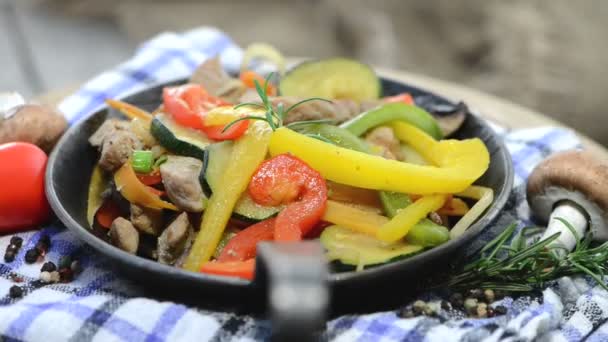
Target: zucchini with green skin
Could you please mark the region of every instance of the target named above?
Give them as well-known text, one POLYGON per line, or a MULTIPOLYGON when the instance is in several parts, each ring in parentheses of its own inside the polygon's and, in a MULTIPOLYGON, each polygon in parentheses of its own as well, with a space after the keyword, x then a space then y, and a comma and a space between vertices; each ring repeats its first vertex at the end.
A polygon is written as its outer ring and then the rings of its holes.
POLYGON ((171 118, 164 114, 159 114, 152 120, 150 128, 151 133, 160 145, 178 155, 193 157, 204 161, 207 147, 213 142, 201 132, 193 129, 181 126, 173 121, 171 118))
POLYGON ((335 225, 326 228, 320 236, 320 242, 327 251, 327 256, 329 260, 338 260, 344 264, 356 266, 359 270, 366 266, 385 263, 395 258, 407 256, 421 251, 423 247, 418 245, 408 244, 402 242, 390 243, 384 242, 369 235, 352 231, 352 230, 335 225))
POLYGON ((280 94, 285 96, 310 97, 320 97, 330 99, 351 99, 356 101, 375 100, 381 96, 382 90, 381 81, 369 66, 354 60, 343 58, 331 58, 322 60, 304 62, 289 71, 282 79, 279 85, 280 94))
MULTIPOLYGON (((218 143, 214 143, 207 148, 207 155, 205 159, 205 164, 200 178, 203 190, 209 198, 213 192, 214 187, 219 183, 229 161, 234 143, 229 141, 218 143)), ((274 216, 283 208, 282 206, 276 207, 272 207, 262 206, 254 202, 246 190, 237 202, 234 208, 232 217, 239 220, 252 223, 264 220, 274 216)))

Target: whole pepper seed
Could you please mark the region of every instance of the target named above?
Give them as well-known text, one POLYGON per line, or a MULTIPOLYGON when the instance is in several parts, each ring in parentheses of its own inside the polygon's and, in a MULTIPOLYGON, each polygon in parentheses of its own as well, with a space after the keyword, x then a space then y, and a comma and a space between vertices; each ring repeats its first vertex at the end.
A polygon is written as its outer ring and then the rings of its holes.
POLYGON ((76 275, 82 272, 82 267, 79 260, 75 260, 71 262, 70 268, 71 270, 74 275, 76 275))
POLYGON ((60 282, 61 278, 59 272, 57 271, 53 271, 51 272, 50 273, 50 278, 52 283, 56 283, 60 282))
POLYGON ((9 296, 12 298, 19 298, 23 296, 23 292, 22 288, 16 285, 13 285, 9 290, 9 296))
POLYGON ((416 300, 413 305, 412 308, 413 312, 416 314, 421 314, 427 306, 425 302, 421 300, 416 300))
POLYGON ((56 271, 57 268, 55 264, 54 263, 49 261, 44 263, 41 269, 41 272, 51 272, 56 271))
POLYGON ((415 315, 411 308, 403 308, 398 312, 398 316, 401 318, 411 318, 415 317, 415 315))
POLYGON ((484 292, 484 296, 487 303, 491 303, 494 302, 495 298, 495 294, 493 290, 491 289, 486 289, 484 292))
POLYGON ((31 248, 33 249, 28 250, 25 255, 25 262, 31 264, 36 262, 39 256, 40 255, 38 250, 35 248, 31 248))
POLYGON ((72 260, 71 259, 69 256, 62 256, 59 260, 57 267, 60 269, 69 268, 70 268, 72 260))
POLYGON ((434 316, 436 314, 434 309, 427 305, 423 310, 423 314, 427 316, 434 316))
POLYGON ((487 304, 485 303, 479 303, 477 306, 476 311, 477 317, 482 318, 486 318, 488 314, 487 313, 487 304))
POLYGON ((469 293, 469 297, 477 299, 479 302, 479 300, 483 300, 485 299, 483 290, 479 289, 471 289, 469 293))
POLYGON ((17 248, 20 248, 22 246, 23 240, 21 237, 17 236, 12 236, 10 240, 10 244, 13 245, 17 246, 17 248))
POLYGON ((449 299, 450 303, 452 306, 458 308, 463 307, 464 301, 463 295, 460 293, 456 292, 451 295, 449 299))
POLYGON ((441 303, 441 308, 444 310, 450 310, 452 308, 451 304, 447 301, 446 300, 442 300, 441 303))
POLYGON ((17 245, 13 244, 9 244, 6 249, 6 252, 9 253, 9 252, 14 254, 18 252, 19 248, 17 245))
POLYGON ((50 239, 48 235, 43 235, 38 241, 35 246, 35 247, 39 252, 39 254, 43 256, 47 253, 49 248, 50 248, 51 243, 50 239))
POLYGON ((495 316, 495 313, 493 308, 491 307, 487 307, 487 317, 491 317, 490 318, 495 316))
POLYGON ((59 271, 60 281, 65 283, 66 282, 71 282, 73 278, 73 273, 71 269, 69 268, 60 268, 59 271))
POLYGON ((478 302, 477 299, 468 297, 470 298, 466 298, 464 302, 464 307, 465 311, 469 314, 475 314, 478 302))
POLYGON ((4 261, 8 263, 13 262, 15 259, 15 253, 7 252, 4 256, 4 261))
POLYGON ((507 312, 507 308, 505 306, 499 305, 495 307, 494 310, 495 315, 505 315, 507 312))
POLYGON ((39 278, 42 282, 46 283, 50 283, 52 281, 51 274, 51 273, 47 271, 43 271, 42 273, 41 271, 39 278))

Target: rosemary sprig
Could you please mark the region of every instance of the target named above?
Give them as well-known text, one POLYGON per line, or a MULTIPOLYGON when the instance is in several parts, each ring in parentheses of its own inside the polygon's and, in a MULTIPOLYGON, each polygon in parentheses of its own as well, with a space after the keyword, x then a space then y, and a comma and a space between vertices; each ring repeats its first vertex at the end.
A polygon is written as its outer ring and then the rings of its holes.
MULTIPOLYGON (((569 276, 579 274, 586 274, 593 278, 599 285, 608 291, 608 287, 603 280, 608 266, 608 242, 592 248, 590 235, 579 241, 573 251, 569 253, 561 246, 554 242, 558 237, 560 232, 542 240, 529 243, 530 236, 539 233, 539 228, 533 227, 525 227, 516 234, 517 226, 514 222, 480 251, 474 260, 469 262, 458 272, 436 287, 455 289, 486 288, 511 292, 528 292, 562 276, 569 276)), ((567 221, 559 219, 572 233, 577 235, 573 228, 567 221)))
MULTIPOLYGON (((268 84, 274 73, 270 73, 265 79, 263 88, 258 81, 254 79, 255 88, 257 93, 261 100, 262 104, 252 102, 242 103, 234 107, 235 110, 242 107, 251 106, 265 110, 264 116, 256 116, 252 115, 242 117, 231 122, 224 127, 223 132, 224 132, 237 123, 246 120, 257 120, 266 121, 273 131, 280 127, 285 126, 289 128, 301 127, 303 125, 322 123, 332 123, 332 120, 319 120, 297 121, 284 125, 284 121, 287 116, 292 110, 305 103, 312 101, 323 101, 331 103, 333 101, 317 97, 308 98, 300 101, 292 105, 286 109, 285 108, 283 103, 278 103, 275 110, 265 90, 267 88, 268 84)), ((306 134, 312 137, 327 142, 332 142, 318 135, 306 134)))

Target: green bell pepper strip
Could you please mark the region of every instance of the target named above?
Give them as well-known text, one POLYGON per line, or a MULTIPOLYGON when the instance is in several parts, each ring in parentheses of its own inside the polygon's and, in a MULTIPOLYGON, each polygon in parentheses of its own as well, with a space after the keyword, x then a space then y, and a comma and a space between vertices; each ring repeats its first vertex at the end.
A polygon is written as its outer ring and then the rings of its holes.
POLYGON ((402 121, 410 124, 420 129, 430 135, 437 140, 444 138, 442 132, 437 122, 433 116, 420 107, 403 103, 389 103, 377 107, 361 114, 341 124, 340 127, 345 128, 357 136, 361 136, 367 131, 380 125, 395 121, 402 121))

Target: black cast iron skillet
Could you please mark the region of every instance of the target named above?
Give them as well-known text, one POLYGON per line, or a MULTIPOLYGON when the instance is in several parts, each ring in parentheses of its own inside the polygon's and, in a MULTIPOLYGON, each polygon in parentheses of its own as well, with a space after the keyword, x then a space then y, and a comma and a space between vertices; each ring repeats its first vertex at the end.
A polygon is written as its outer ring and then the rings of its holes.
MULTIPOLYGON (((493 188, 495 195, 494 204, 461 237, 412 257, 359 272, 330 273, 318 242, 305 242, 285 245, 266 243, 259 247, 256 276, 253 282, 233 278, 210 276, 164 265, 126 253, 106 242, 101 236, 90 229, 86 219, 88 183, 99 153, 88 144, 88 139, 107 117, 120 115, 107 109, 102 109, 70 128, 62 138, 50 156, 46 176, 46 192, 53 210, 66 226, 101 254, 111 259, 117 270, 141 284, 155 296, 217 309, 251 313, 270 313, 274 333, 277 337, 303 339, 310 332, 322 326, 326 317, 345 313, 364 312, 398 307, 407 297, 426 286, 425 278, 442 270, 458 258, 476 236, 495 219, 505 204, 513 183, 513 173, 510 155, 498 136, 478 117, 468 113, 464 124, 455 135, 456 138, 480 137, 490 150, 491 160, 489 170, 475 183, 493 188)), ((382 79, 384 96, 407 92, 431 105, 452 105, 448 100, 424 90, 388 79, 382 79)), ((182 81, 152 87, 123 99, 151 111, 159 105, 163 86, 178 84, 182 81)))

